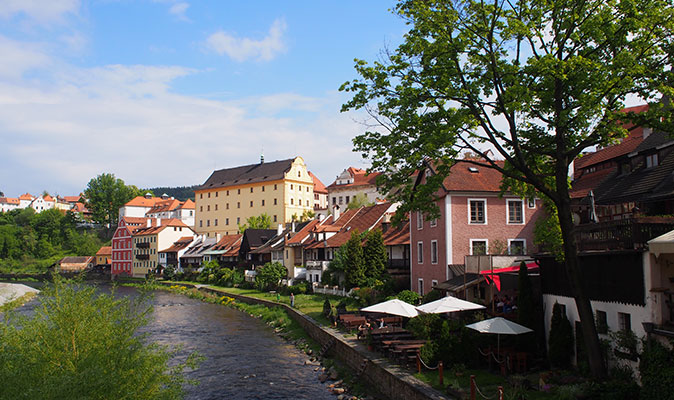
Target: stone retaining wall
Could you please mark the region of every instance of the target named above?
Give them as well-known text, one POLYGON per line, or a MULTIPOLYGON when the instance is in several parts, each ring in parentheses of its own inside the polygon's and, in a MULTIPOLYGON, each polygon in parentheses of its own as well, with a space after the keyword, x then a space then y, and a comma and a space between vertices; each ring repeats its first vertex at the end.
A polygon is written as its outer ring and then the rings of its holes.
POLYGON ((360 377, 381 394, 392 400, 409 400, 448 399, 448 398, 419 380, 408 373, 396 367, 388 365, 385 361, 370 358, 356 349, 341 338, 320 326, 317 322, 310 317, 287 305, 265 300, 230 293, 198 286, 199 290, 220 295, 224 294, 237 300, 249 304, 262 304, 269 307, 283 307, 294 321, 300 324, 310 337, 321 346, 334 342, 329 349, 329 353, 355 371, 359 371, 367 363, 360 377))

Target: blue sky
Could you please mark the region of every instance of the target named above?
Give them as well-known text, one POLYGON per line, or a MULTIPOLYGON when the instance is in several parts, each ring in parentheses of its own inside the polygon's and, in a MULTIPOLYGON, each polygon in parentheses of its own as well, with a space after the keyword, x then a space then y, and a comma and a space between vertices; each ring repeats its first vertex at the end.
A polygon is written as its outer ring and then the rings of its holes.
POLYGON ((337 90, 344 81, 356 78, 352 59, 376 60, 382 48, 397 46, 407 29, 403 21, 389 11, 394 1, 265 1, 95 0, 87 2, 75 0, 5 0, 0 3, 0 108, 0 191, 11 197, 25 192, 69 195, 81 192, 90 178, 107 171, 138 187, 200 184, 213 170, 258 162, 262 149, 267 160, 284 159, 299 155, 327 186, 347 166, 367 167, 359 155, 352 152, 351 138, 364 130, 361 114, 339 112, 341 104, 349 97, 337 90))

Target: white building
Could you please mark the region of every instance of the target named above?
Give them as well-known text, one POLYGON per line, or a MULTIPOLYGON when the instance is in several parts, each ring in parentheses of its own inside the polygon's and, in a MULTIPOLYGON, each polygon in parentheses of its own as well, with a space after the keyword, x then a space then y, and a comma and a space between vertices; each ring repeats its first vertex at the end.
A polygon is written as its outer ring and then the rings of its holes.
POLYGON ((379 193, 376 183, 376 179, 381 173, 374 173, 368 174, 365 170, 352 167, 349 167, 336 177, 336 181, 327 187, 328 195, 328 200, 331 206, 338 205, 344 210, 355 196, 363 194, 367 197, 368 202, 373 203, 382 202, 385 198, 385 194, 379 193))

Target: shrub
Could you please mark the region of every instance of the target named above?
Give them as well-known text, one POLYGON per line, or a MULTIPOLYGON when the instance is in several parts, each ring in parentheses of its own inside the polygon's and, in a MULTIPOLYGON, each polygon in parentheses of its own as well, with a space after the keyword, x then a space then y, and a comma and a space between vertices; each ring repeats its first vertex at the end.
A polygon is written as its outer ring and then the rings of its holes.
POLYGON ((329 317, 332 311, 332 307, 330 302, 328 298, 326 298, 323 305, 323 312, 322 310, 323 315, 327 318, 329 317))
POLYGON ((135 300, 97 293, 94 287, 56 280, 53 285, 44 289, 34 315, 30 318, 9 313, 7 323, 0 323, 0 381, 2 385, 2 398, 21 399, 110 398, 143 399, 176 399, 182 397, 185 380, 181 370, 186 366, 195 367, 195 355, 190 356, 186 363, 170 363, 173 354, 157 344, 147 344, 148 335, 137 332, 147 323, 152 309, 142 296, 135 300))
POLYGON ((562 308, 558 303, 554 303, 549 336, 549 344, 548 353, 551 365, 557 367, 566 368, 570 367, 571 357, 573 353, 573 346, 574 340, 572 327, 566 315, 562 313, 562 308))
POLYGON ((278 288, 279 283, 282 278, 286 277, 287 271, 285 267, 281 263, 275 262, 268 262, 261 269, 257 270, 257 274, 255 278, 255 284, 259 290, 270 290, 278 288))
POLYGON ((643 351, 640 358, 639 369, 641 375, 642 387, 640 397, 642 400, 659 398, 666 399, 674 399, 674 350, 666 347, 656 340, 651 340, 643 344, 643 351))
POLYGON ((418 301, 420 297, 419 294, 413 291, 409 290, 404 290, 399 293, 398 293, 396 297, 400 300, 408 303, 412 305, 414 305, 418 304, 418 301))
POLYGON ((432 290, 425 295, 424 295, 421 301, 422 305, 439 299, 443 297, 441 292, 438 290, 432 290))

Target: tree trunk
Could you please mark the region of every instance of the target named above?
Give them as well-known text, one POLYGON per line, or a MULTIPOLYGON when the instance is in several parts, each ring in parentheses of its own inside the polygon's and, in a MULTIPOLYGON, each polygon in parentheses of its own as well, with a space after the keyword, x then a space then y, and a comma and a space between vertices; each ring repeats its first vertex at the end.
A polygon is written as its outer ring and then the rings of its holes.
POLYGON ((594 315, 584 282, 583 275, 579 263, 574 233, 574 227, 571 216, 570 202, 568 194, 561 199, 557 205, 560 225, 562 236, 566 270, 568 278, 570 282, 580 320, 583 339, 587 350, 589 365, 593 376, 597 379, 604 379, 607 375, 606 368, 604 363, 599 340, 596 328, 594 315))

